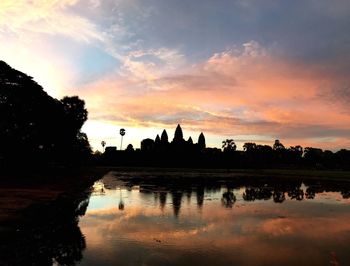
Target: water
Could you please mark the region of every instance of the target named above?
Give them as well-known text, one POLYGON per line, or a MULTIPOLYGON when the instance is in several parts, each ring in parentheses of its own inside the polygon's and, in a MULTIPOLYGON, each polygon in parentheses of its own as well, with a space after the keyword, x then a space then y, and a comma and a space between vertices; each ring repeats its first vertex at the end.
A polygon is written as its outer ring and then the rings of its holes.
POLYGON ((110 173, 101 180, 95 183, 85 215, 81 217, 78 224, 87 246, 82 251, 82 258, 77 265, 349 265, 350 261, 349 245, 350 235, 350 189, 347 183, 342 184, 331 182, 292 180, 261 179, 213 180, 207 181, 196 178, 169 179, 163 178, 142 178, 126 177, 117 173, 110 173))

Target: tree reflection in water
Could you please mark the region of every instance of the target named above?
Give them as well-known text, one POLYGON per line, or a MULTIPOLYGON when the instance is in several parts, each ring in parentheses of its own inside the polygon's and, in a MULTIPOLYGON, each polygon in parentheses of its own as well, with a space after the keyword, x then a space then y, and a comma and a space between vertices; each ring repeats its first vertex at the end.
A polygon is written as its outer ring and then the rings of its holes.
POLYGON ((221 198, 222 205, 226 207, 227 208, 232 208, 234 204, 236 201, 236 197, 232 191, 230 190, 227 191, 222 194, 222 200, 221 198))
MULTIPOLYGON (((338 192, 341 197, 350 198, 350 185, 346 182, 289 180, 283 179, 260 179, 238 178, 233 180, 212 180, 200 182, 196 179, 186 181, 179 179, 169 183, 169 179, 155 180, 144 181, 128 179, 126 183, 126 188, 131 191, 131 187, 139 187, 139 194, 153 196, 162 211, 167 207, 167 200, 171 201, 173 216, 180 219, 182 206, 186 204, 196 204, 200 213, 204 212, 203 208, 207 195, 216 195, 220 192, 218 200, 224 208, 233 209, 237 201, 248 201, 271 200, 275 203, 284 203, 287 199, 297 201, 316 199, 318 193, 329 192, 338 192)), ((0 265, 51 265, 55 264, 64 265, 76 265, 82 258, 82 253, 86 246, 85 239, 78 225, 79 216, 84 215, 88 204, 88 199, 90 195, 86 194, 82 199, 73 202, 70 197, 61 197, 48 206, 41 206, 37 208, 31 208, 25 216, 23 223, 19 225, 18 230, 14 230, 0 233, 0 265)), ((116 187, 105 184, 103 194, 116 187)), ((119 202, 124 204, 120 195, 119 202)), ((102 191, 100 187, 99 193, 102 191)))
POLYGON ((82 252, 86 246, 85 238, 82 234, 78 225, 79 216, 84 215, 88 205, 88 193, 78 200, 73 200, 67 197, 60 197, 48 206, 32 207, 24 216, 23 222, 13 229, 10 229, 0 237, 0 265, 51 265, 55 264, 64 265, 74 265, 82 259, 82 252))
POLYGON ((276 203, 280 203, 284 202, 286 198, 285 197, 285 192, 281 191, 277 189, 273 192, 272 198, 273 196, 273 201, 276 203))
POLYGON ((140 187, 139 193, 149 193, 153 192, 160 204, 160 207, 163 211, 166 205, 168 192, 171 197, 174 216, 177 217, 180 215, 183 197, 187 197, 187 203, 190 204, 192 196, 195 197, 197 205, 200 210, 204 206, 205 192, 218 192, 221 188, 226 191, 222 193, 221 202, 223 207, 228 208, 232 208, 237 200, 234 190, 244 189, 241 196, 244 201, 267 200, 273 200, 273 202, 281 204, 287 199, 301 201, 314 199, 318 193, 329 192, 339 192, 344 199, 350 197, 350 184, 347 182, 338 182, 326 180, 322 181, 318 180, 304 181, 302 179, 270 178, 246 178, 238 178, 234 180, 211 180, 198 183, 198 180, 176 179, 172 182, 164 182, 164 179, 157 179, 149 180, 145 183, 139 179, 135 180, 127 179, 127 187, 140 187))

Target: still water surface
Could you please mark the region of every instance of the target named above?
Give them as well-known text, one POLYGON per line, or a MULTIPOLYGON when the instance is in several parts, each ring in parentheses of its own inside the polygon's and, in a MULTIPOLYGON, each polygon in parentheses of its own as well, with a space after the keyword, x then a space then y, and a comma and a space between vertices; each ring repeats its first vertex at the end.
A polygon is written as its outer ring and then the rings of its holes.
POLYGON ((95 183, 85 215, 80 218, 79 227, 85 238, 86 246, 82 253, 82 258, 78 265, 350 265, 350 190, 339 184, 297 180, 293 181, 237 181, 199 182, 170 182, 166 180, 148 180, 127 178, 111 172, 102 179, 95 183))

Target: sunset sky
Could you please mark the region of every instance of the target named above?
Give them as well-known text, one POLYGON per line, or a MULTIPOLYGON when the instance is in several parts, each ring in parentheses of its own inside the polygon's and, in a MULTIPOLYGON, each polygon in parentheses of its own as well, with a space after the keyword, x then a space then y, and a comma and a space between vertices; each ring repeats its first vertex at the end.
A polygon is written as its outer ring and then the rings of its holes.
POLYGON ((274 139, 280 139, 285 146, 294 145, 311 146, 334 150, 350 147, 350 0, 306 0, 302 1, 248 0, 79 0, 0 0, 0 58, 13 67, 33 77, 52 97, 61 98, 66 95, 76 95, 85 100, 89 113, 89 119, 83 129, 87 134, 94 149, 101 149, 100 141, 105 140, 108 145, 120 146, 119 128, 125 128, 124 147, 129 143, 139 148, 141 139, 149 137, 153 138, 165 128, 172 140, 176 124, 181 123, 186 139, 191 135, 195 143, 201 130, 206 134, 207 146, 220 147, 222 139, 233 138, 241 149, 243 142, 253 142, 272 145, 274 139))

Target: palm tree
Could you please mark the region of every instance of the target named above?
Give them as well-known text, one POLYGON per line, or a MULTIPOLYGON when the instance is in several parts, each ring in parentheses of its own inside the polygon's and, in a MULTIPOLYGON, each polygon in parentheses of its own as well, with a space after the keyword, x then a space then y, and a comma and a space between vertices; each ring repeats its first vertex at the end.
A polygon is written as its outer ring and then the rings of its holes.
POLYGON ((105 148, 106 142, 104 141, 102 141, 101 144, 103 148, 103 152, 104 150, 104 146, 105 148))
POLYGON ((122 147, 123 137, 125 134, 125 130, 126 129, 122 128, 120 130, 121 139, 121 143, 120 150, 122 150, 122 147))

